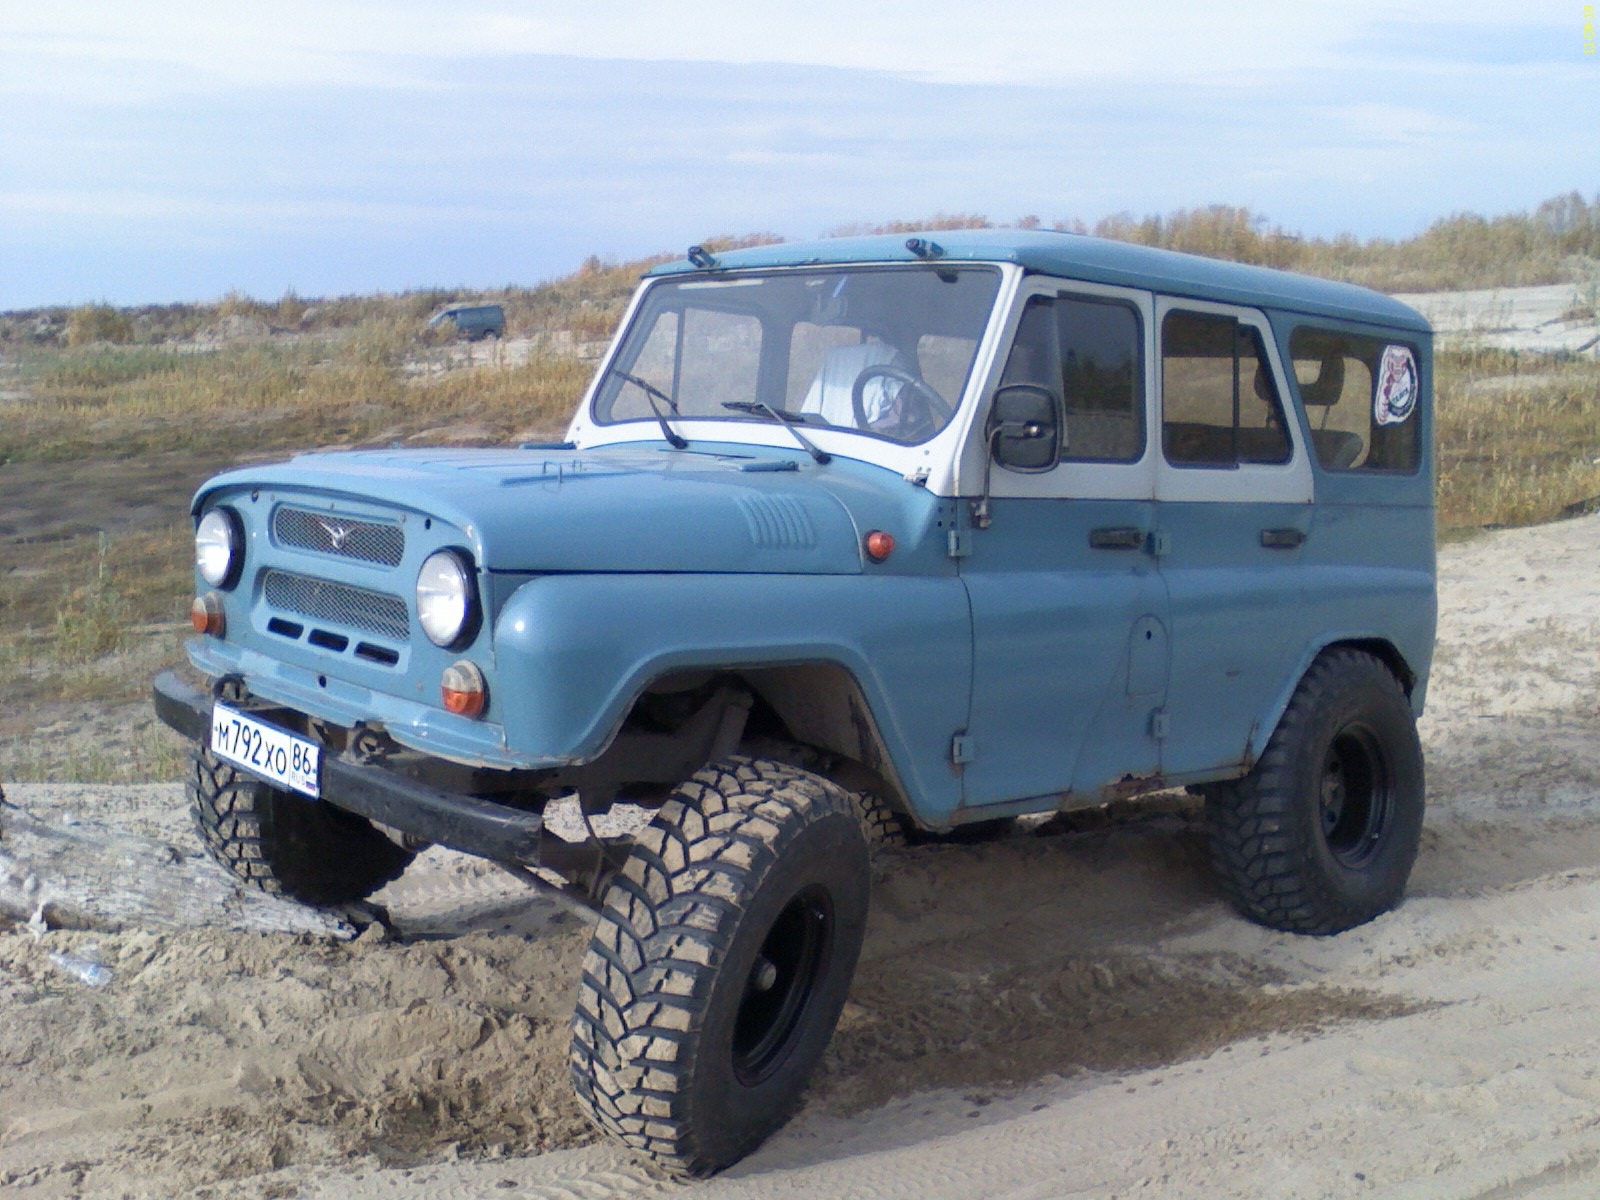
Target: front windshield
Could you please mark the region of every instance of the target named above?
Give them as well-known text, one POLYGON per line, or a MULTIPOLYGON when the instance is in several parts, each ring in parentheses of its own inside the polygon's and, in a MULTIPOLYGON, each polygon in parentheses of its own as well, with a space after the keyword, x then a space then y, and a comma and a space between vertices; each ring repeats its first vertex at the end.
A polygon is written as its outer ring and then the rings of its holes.
POLYGON ((1000 273, 992 267, 918 264, 676 278, 656 283, 647 294, 594 398, 593 415, 599 424, 639 421, 680 418, 758 421, 788 418, 810 428, 846 428, 909 445, 929 439, 946 426, 958 405, 999 288, 1000 273))

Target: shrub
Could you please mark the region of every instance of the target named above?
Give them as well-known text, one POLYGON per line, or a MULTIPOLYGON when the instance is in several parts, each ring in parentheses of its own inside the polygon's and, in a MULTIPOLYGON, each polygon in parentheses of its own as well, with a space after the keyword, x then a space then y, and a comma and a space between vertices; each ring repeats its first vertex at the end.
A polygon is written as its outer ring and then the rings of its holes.
POLYGON ((73 347, 99 342, 118 344, 125 344, 134 341, 134 324, 125 312, 106 303, 79 306, 68 315, 66 330, 66 342, 73 347))
POLYGON ((70 594, 57 611, 54 632, 55 649, 59 658, 67 662, 80 662, 98 658, 122 648, 129 619, 128 606, 112 583, 107 561, 108 541, 102 533, 95 575, 88 584, 70 594))

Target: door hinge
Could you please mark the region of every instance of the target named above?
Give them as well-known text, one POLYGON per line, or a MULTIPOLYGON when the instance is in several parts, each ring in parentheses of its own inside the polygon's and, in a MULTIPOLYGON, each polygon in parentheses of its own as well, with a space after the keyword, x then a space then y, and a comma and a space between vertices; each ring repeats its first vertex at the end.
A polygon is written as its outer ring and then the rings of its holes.
POLYGON ((1167 738, 1170 732, 1170 716, 1165 708, 1157 708, 1151 711, 1149 726, 1151 736, 1159 740, 1167 738))
POLYGON ((951 529, 948 534, 948 557, 959 558, 969 556, 971 552, 971 534, 969 530, 961 529, 951 529))
POLYGON ((975 755, 975 745, 974 740, 971 736, 964 733, 959 733, 953 736, 951 746, 951 760, 954 765, 962 765, 972 762, 975 755))

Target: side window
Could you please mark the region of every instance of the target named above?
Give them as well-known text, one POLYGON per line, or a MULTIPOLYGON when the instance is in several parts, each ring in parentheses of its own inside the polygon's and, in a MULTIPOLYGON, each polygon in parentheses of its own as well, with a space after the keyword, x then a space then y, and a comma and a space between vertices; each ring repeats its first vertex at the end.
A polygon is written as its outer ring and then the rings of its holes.
POLYGON ((1132 307, 1119 301, 1063 296, 1037 296, 1029 298, 1001 379, 1002 385, 1029 383, 1047 386, 1065 399, 1066 426, 1060 461, 1132 462, 1141 458, 1144 442, 1139 313, 1132 307))
POLYGON ((1062 297, 1057 303, 1066 411, 1066 436, 1062 460, 1134 461, 1141 457, 1144 446, 1140 318, 1136 309, 1121 302, 1062 297))
POLYGON ((1168 462, 1178 466, 1233 467, 1242 464, 1277 464, 1289 461, 1291 450, 1282 409, 1258 330, 1228 317, 1173 309, 1164 319, 1162 330, 1163 449, 1168 462))
POLYGON ((1312 445, 1323 469, 1349 471, 1376 470, 1415 471, 1419 465, 1420 447, 1414 414, 1419 385, 1415 348, 1406 344, 1301 325, 1289 337, 1295 383, 1310 426, 1312 445))

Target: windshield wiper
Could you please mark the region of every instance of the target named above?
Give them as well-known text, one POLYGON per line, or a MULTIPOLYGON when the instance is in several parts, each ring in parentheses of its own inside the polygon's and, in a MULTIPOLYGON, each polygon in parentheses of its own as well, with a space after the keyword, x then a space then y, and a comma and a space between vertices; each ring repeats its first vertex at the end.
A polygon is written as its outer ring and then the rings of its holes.
POLYGON ((831 461, 831 456, 812 443, 798 428, 804 421, 801 415, 774 408, 761 401, 733 401, 723 403, 723 407, 735 411, 758 415, 765 415, 786 426, 803 449, 819 464, 826 464, 831 461))
POLYGON ((650 406, 669 444, 678 449, 686 449, 689 442, 671 428, 663 411, 657 401, 665 402, 674 414, 678 414, 678 403, 663 391, 644 379, 613 367, 608 373, 636 386, 643 390, 650 406))

